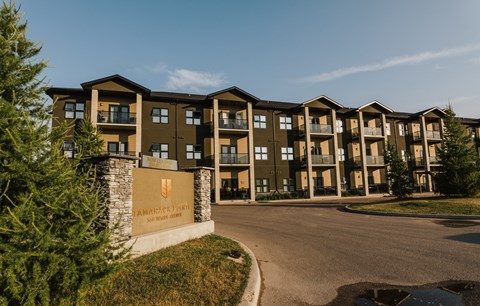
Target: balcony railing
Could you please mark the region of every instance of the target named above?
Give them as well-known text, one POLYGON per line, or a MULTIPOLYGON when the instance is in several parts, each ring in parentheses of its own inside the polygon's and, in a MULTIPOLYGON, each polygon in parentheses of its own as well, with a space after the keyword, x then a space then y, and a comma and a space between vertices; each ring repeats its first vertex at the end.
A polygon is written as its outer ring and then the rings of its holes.
POLYGON ((219 128, 232 129, 248 130, 248 124, 246 119, 231 119, 219 118, 219 128))
POLYGON ((387 184, 381 183, 379 184, 369 184, 369 193, 372 194, 381 194, 388 193, 388 188, 387 184))
POLYGON ((317 196, 333 196, 337 195, 337 190, 335 186, 326 186, 328 187, 320 186, 315 186, 314 189, 314 195, 317 196))
POLYGON ((134 151, 103 151, 100 153, 107 154, 115 154, 125 156, 136 156, 136 152, 134 151))
POLYGON ((333 155, 323 155, 311 154, 312 164, 334 164, 334 159, 333 155))
POLYGON ((367 165, 384 165, 384 156, 379 156, 367 155, 366 157, 366 161, 367 165))
POLYGON ((441 140, 441 135, 440 131, 432 131, 428 130, 427 129, 426 134, 427 139, 430 139, 441 140))
POLYGON ((331 125, 323 124, 319 124, 311 123, 309 124, 310 128, 310 132, 312 133, 325 134, 332 134, 332 129, 331 125))
POLYGON ((136 124, 136 113, 126 112, 104 111, 98 111, 97 122, 98 123, 103 123, 124 124, 136 124))
POLYGON ((413 160, 415 164, 415 166, 424 166, 425 164, 425 162, 423 158, 422 157, 418 157, 413 160))
POLYGON ((430 164, 439 164, 441 163, 438 157, 436 156, 430 156, 429 159, 430 164))
POLYGON ((364 127, 364 135, 367 136, 383 136, 383 133, 382 128, 378 127, 364 127))
POLYGON ((247 153, 241 154, 233 154, 221 153, 220 156, 220 164, 249 164, 249 156, 247 153))
POLYGON ((422 139, 421 134, 419 131, 414 132, 412 133, 412 137, 413 141, 420 141, 422 139))

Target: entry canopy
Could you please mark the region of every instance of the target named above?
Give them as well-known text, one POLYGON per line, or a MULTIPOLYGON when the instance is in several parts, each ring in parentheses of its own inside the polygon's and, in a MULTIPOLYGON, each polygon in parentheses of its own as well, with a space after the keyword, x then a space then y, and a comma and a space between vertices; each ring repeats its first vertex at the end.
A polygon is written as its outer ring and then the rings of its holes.
POLYGON ((330 98, 324 95, 322 95, 304 102, 299 105, 303 107, 307 106, 313 108, 333 108, 337 110, 344 108, 344 106, 330 98))

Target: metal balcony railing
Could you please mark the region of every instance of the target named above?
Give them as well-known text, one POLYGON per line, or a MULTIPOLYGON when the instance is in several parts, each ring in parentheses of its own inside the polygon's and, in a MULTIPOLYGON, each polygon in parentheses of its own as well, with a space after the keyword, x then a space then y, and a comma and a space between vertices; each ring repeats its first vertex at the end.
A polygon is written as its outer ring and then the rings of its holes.
POLYGON ((221 153, 220 156, 220 164, 248 164, 249 162, 249 154, 245 153, 241 154, 233 154, 221 153))
POLYGON ((232 129, 248 130, 248 123, 246 119, 231 119, 219 118, 219 128, 232 129))
POLYGON ((104 151, 101 153, 114 154, 126 156, 136 156, 136 152, 134 151, 104 151))
POLYGON ((102 111, 98 111, 97 122, 98 123, 104 123, 125 124, 136 124, 136 113, 126 112, 102 111))
POLYGON ((311 134, 312 133, 327 134, 332 134, 332 129, 331 125, 321 124, 310 123, 309 125, 311 134))
POLYGON ((314 195, 317 196, 333 196, 337 195, 337 188, 334 186, 315 186, 314 189, 314 195))
POLYGON ((421 134, 419 131, 414 132, 412 133, 412 137, 413 141, 420 141, 422 139, 421 134))
POLYGON ((381 194, 388 193, 388 185, 384 183, 379 183, 381 184, 369 184, 368 186, 370 195, 371 194, 381 194))
POLYGON ((312 160, 312 164, 334 164, 334 159, 333 155, 322 155, 312 154, 311 156, 312 160))
POLYGON ((441 163, 437 156, 430 156, 429 159, 430 164, 439 164, 441 163))
POLYGON ((425 165, 425 161, 423 157, 418 157, 413 160, 415 164, 415 166, 423 166, 425 165))
POLYGON ((384 165, 384 156, 379 156, 367 155, 366 157, 366 161, 367 165, 384 165))

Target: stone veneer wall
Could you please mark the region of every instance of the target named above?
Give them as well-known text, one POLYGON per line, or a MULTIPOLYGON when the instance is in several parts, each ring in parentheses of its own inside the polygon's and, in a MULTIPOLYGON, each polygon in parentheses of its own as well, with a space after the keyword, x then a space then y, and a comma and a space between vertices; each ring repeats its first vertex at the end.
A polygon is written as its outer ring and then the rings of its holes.
POLYGON ((211 220, 211 172, 215 169, 207 167, 194 167, 183 169, 187 171, 193 172, 194 176, 194 218, 195 222, 205 222, 211 220))
POLYGON ((91 158, 96 166, 96 178, 103 188, 105 193, 107 210, 105 215, 109 227, 115 229, 112 233, 112 240, 117 241, 127 240, 131 238, 132 234, 132 189, 133 179, 132 170, 135 166, 137 158, 131 157, 112 155, 107 155, 103 156, 98 156, 91 158))

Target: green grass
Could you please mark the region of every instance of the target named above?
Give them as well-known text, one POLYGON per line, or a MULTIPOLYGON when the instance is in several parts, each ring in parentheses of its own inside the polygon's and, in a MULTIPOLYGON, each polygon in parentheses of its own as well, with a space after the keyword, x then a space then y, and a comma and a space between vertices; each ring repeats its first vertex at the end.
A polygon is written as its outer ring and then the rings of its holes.
POLYGON ((86 305, 237 305, 240 301, 247 283, 251 264, 251 259, 236 242, 216 235, 210 235, 202 238, 193 240, 140 257, 126 263, 123 268, 106 283, 95 287, 87 294, 86 305), (233 250, 239 250, 244 256, 244 263, 237 263, 227 258, 227 254, 233 250))
POLYGON ((463 215, 480 215, 480 198, 457 198, 435 197, 437 198, 416 199, 396 200, 371 204, 354 204, 349 206, 354 209, 370 211, 391 212, 406 213, 429 214, 463 215))

